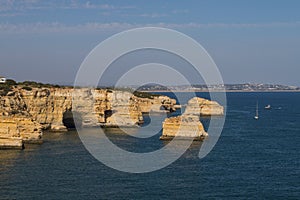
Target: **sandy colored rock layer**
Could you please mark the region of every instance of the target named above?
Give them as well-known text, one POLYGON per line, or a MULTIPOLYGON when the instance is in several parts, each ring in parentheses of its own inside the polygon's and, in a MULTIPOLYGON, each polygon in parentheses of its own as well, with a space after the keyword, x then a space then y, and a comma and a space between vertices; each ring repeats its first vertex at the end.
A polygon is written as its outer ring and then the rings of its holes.
POLYGON ((160 139, 169 139, 176 136, 179 137, 193 137, 196 139, 202 139, 208 136, 208 135, 205 131, 203 126, 199 119, 200 118, 190 116, 182 115, 184 116, 171 117, 166 119, 163 123, 163 133, 160 139))
POLYGON ((224 114, 224 110, 223 106, 219 105, 219 103, 198 97, 193 97, 188 103, 184 113, 180 116, 167 118, 163 123, 163 131, 162 135, 159 139, 171 139, 176 136, 181 137, 190 138, 192 137, 198 140, 202 140, 209 136, 205 131, 203 126, 200 120, 200 116, 218 116, 224 114))
POLYGON ((0 138, 0 150, 3 149, 22 149, 24 148, 24 144, 22 139, 18 138, 0 138))
POLYGON ((224 108, 219 103, 215 101, 211 101, 203 98, 197 97, 195 97, 189 100, 185 111, 184 114, 189 115, 194 115, 209 116, 213 116, 224 115, 224 108))
POLYGON ((153 111, 156 112, 166 112, 175 110, 176 101, 165 96, 156 96, 152 98, 142 98, 135 96, 128 92, 102 89, 91 89, 85 88, 81 89, 65 88, 32 88, 32 90, 27 90, 17 87, 12 91, 8 92, 6 96, 0 96, 0 138, 19 138, 25 142, 29 142, 40 141, 42 136, 42 129, 50 129, 56 131, 67 131, 66 122, 77 118, 77 125, 89 127, 96 126, 134 126, 143 123, 143 118, 142 113, 153 111))

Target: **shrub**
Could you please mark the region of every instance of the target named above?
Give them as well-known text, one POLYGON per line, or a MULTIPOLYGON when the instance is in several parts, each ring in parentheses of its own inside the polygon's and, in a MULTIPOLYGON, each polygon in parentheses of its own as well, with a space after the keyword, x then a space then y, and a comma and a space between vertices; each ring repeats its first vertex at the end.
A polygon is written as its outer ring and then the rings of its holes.
POLYGON ((10 86, 6 84, 0 84, 0 95, 2 96, 6 96, 8 92, 12 91, 11 86, 10 86))
POLYGON ((23 81, 25 82, 20 82, 19 85, 29 86, 39 88, 45 87, 46 88, 60 88, 61 86, 57 84, 53 85, 48 83, 44 84, 46 83, 42 83, 33 81, 23 81))
POLYGON ((14 86, 17 85, 17 82, 11 79, 7 79, 5 84, 10 86, 14 86))
POLYGON ((133 93, 136 97, 145 98, 152 99, 156 96, 160 96, 161 95, 150 93, 144 92, 134 91, 133 93))
POLYGON ((25 86, 21 88, 28 91, 30 91, 32 90, 32 88, 28 86, 25 86))

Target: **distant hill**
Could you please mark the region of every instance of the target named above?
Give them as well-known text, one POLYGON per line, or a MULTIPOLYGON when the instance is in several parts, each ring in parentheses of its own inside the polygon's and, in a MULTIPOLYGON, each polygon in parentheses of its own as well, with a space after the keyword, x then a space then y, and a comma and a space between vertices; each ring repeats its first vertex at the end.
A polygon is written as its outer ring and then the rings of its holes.
MULTIPOLYGON (((99 88, 108 89, 123 90, 127 90, 133 92, 134 90, 139 91, 147 92, 156 91, 171 91, 169 90, 176 91, 208 91, 208 89, 215 91, 219 91, 224 89, 224 87, 226 91, 243 91, 247 92, 264 91, 300 91, 300 87, 294 86, 290 86, 278 84, 260 84, 250 83, 236 84, 214 85, 210 85, 198 84, 190 85, 168 86, 161 85, 159 84, 152 83, 147 85, 139 86, 125 86, 121 88, 116 88, 112 86, 109 87, 105 86, 98 86, 99 88)), ((13 87, 17 85, 27 87, 29 90, 29 87, 39 87, 37 88, 46 87, 50 88, 53 87, 58 88, 62 87, 66 87, 73 88, 72 84, 68 85, 53 84, 43 83, 32 81, 17 82, 11 79, 7 79, 5 83, 0 83, 0 93, 3 92, 7 93, 13 87)))
POLYGON ((169 87, 158 85, 153 84, 151 85, 147 85, 139 87, 135 88, 141 91, 163 91, 167 90, 182 91, 207 91, 208 89, 217 91, 225 88, 226 91, 300 91, 300 87, 293 86, 289 86, 277 84, 257 84, 245 83, 243 84, 235 84, 215 85, 208 85, 210 86, 204 85, 200 85, 184 86, 186 85, 178 86, 167 86, 169 87))

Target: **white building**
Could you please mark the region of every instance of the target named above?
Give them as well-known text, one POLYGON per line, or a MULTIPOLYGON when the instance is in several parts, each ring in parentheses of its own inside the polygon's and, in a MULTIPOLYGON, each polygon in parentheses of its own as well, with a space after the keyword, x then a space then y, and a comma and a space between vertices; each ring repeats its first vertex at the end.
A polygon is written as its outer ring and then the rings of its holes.
POLYGON ((0 83, 6 83, 6 78, 1 76, 0 77, 0 83))

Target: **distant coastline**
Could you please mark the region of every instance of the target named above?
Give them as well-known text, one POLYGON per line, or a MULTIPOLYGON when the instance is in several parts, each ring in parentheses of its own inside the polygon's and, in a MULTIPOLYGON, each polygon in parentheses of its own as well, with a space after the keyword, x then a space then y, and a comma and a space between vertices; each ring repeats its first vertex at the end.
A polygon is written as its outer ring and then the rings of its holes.
MULTIPOLYGON (((296 86, 291 86, 276 84, 267 84, 245 83, 240 84, 230 84, 208 85, 187 85, 169 86, 165 86, 157 84, 149 84, 141 86, 135 86, 137 85, 119 87, 117 88, 113 86, 98 86, 97 89, 104 89, 125 91, 138 93, 139 92, 147 93, 170 92, 210 92, 208 91, 215 92, 223 92, 224 90, 229 93, 232 92, 253 92, 257 93, 262 92, 300 92, 300 87, 296 86)), ((46 88, 74 88, 74 86, 70 84, 68 85, 48 83, 43 83, 32 81, 17 82, 11 79, 5 79, 5 82, 0 82, 0 93, 2 89, 7 92, 12 89, 10 88, 18 85, 30 89, 29 87, 46 88)))
POLYGON ((208 91, 216 92, 220 92, 225 90, 227 92, 300 92, 300 87, 294 86, 290 86, 275 84, 257 84, 246 83, 242 84, 230 84, 208 85, 192 85, 172 86, 168 86, 168 87, 160 85, 153 84, 151 85, 147 85, 140 87, 136 87, 138 91, 149 92, 166 92, 170 91, 179 92, 210 92, 208 91))

